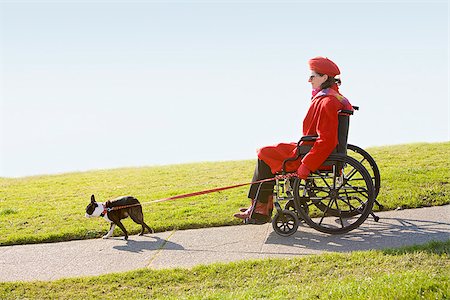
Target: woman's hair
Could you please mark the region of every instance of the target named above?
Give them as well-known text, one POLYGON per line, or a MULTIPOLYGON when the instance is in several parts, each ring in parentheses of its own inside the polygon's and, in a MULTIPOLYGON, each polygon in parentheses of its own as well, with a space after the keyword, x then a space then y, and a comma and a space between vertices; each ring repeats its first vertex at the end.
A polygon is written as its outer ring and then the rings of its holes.
MULTIPOLYGON (((323 89, 330 88, 332 85, 337 84, 339 86, 341 83, 341 79, 338 77, 332 77, 328 75, 327 74, 328 78, 326 81, 321 84, 320 88, 323 89)), ((324 74, 316 73, 321 76, 326 75, 324 74)))

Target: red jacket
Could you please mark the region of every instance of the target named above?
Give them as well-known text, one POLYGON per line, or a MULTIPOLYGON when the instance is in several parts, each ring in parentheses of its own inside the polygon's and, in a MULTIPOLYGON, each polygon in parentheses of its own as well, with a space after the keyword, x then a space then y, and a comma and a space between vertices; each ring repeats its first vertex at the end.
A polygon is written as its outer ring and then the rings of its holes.
MULTIPOLYGON (((293 162, 289 162, 286 166, 288 172, 296 171, 302 162, 311 172, 317 170, 320 166, 332 152, 338 143, 338 111, 342 109, 352 110, 352 107, 346 98, 339 94, 337 86, 333 86, 332 88, 320 91, 316 93, 311 102, 309 109, 303 122, 303 135, 319 135, 308 154, 304 156, 302 160, 298 160, 293 162)), ((281 143, 277 145, 264 147, 258 150, 258 158, 262 160, 269 165, 274 174, 282 170, 282 163, 286 158, 295 156, 297 143, 281 143)))

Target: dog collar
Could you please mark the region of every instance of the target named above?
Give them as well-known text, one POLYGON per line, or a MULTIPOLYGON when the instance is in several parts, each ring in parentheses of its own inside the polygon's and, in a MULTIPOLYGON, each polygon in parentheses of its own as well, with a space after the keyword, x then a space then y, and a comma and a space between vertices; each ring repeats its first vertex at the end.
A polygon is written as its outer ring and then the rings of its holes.
POLYGON ((103 205, 103 212, 99 215, 102 217, 104 217, 107 213, 108 211, 105 205, 101 204, 103 205))

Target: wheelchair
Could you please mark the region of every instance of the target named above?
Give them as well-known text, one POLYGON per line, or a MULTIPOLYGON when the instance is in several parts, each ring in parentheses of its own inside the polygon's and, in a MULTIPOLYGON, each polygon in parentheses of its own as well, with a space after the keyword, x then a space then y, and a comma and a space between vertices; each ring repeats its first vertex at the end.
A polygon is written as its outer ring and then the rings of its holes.
MULTIPOLYGON (((376 162, 366 151, 355 145, 347 144, 350 117, 354 112, 346 109, 338 112, 338 146, 317 171, 310 174, 305 181, 286 171, 286 164, 290 161, 301 159, 311 147, 305 147, 301 142, 314 142, 318 136, 303 136, 297 144, 296 156, 284 160, 281 173, 277 174, 274 190, 274 205, 276 209, 276 213, 272 220, 272 225, 275 232, 282 236, 289 236, 296 233, 301 221, 321 232, 329 234, 342 234, 358 228, 371 214, 378 223, 379 217, 372 212, 374 203, 381 209, 384 207, 376 200, 380 189, 380 173, 376 162), (280 204, 285 201, 284 209, 280 204)), ((353 106, 355 111, 360 108, 353 106)))

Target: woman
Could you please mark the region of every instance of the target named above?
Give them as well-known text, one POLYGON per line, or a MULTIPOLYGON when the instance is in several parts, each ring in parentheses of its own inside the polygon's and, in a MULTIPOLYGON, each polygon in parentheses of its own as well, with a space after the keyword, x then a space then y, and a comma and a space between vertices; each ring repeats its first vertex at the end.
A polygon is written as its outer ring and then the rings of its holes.
MULTIPOLYGON (((306 179, 310 173, 316 171, 333 151, 338 143, 338 111, 343 109, 352 111, 352 107, 348 100, 339 93, 340 79, 335 77, 341 73, 338 66, 328 58, 316 57, 309 60, 309 65, 311 72, 308 82, 312 85, 312 97, 311 104, 303 123, 303 135, 317 135, 318 137, 315 142, 310 143, 311 147, 310 151, 299 160, 286 163, 286 171, 291 172, 296 171, 299 178, 306 179)), ((296 155, 297 143, 281 143, 274 146, 264 147, 258 150, 258 160, 252 182, 275 177, 273 176, 282 170, 282 164, 285 159, 296 155)), ((250 187, 248 196, 252 201, 252 205, 246 209, 241 209, 241 213, 234 214, 235 218, 246 219, 252 218, 252 223, 262 224, 270 221, 273 208, 273 194, 274 180, 262 184, 259 189, 259 184, 255 184, 250 187)), ((308 145, 306 142, 301 145, 308 145)))

